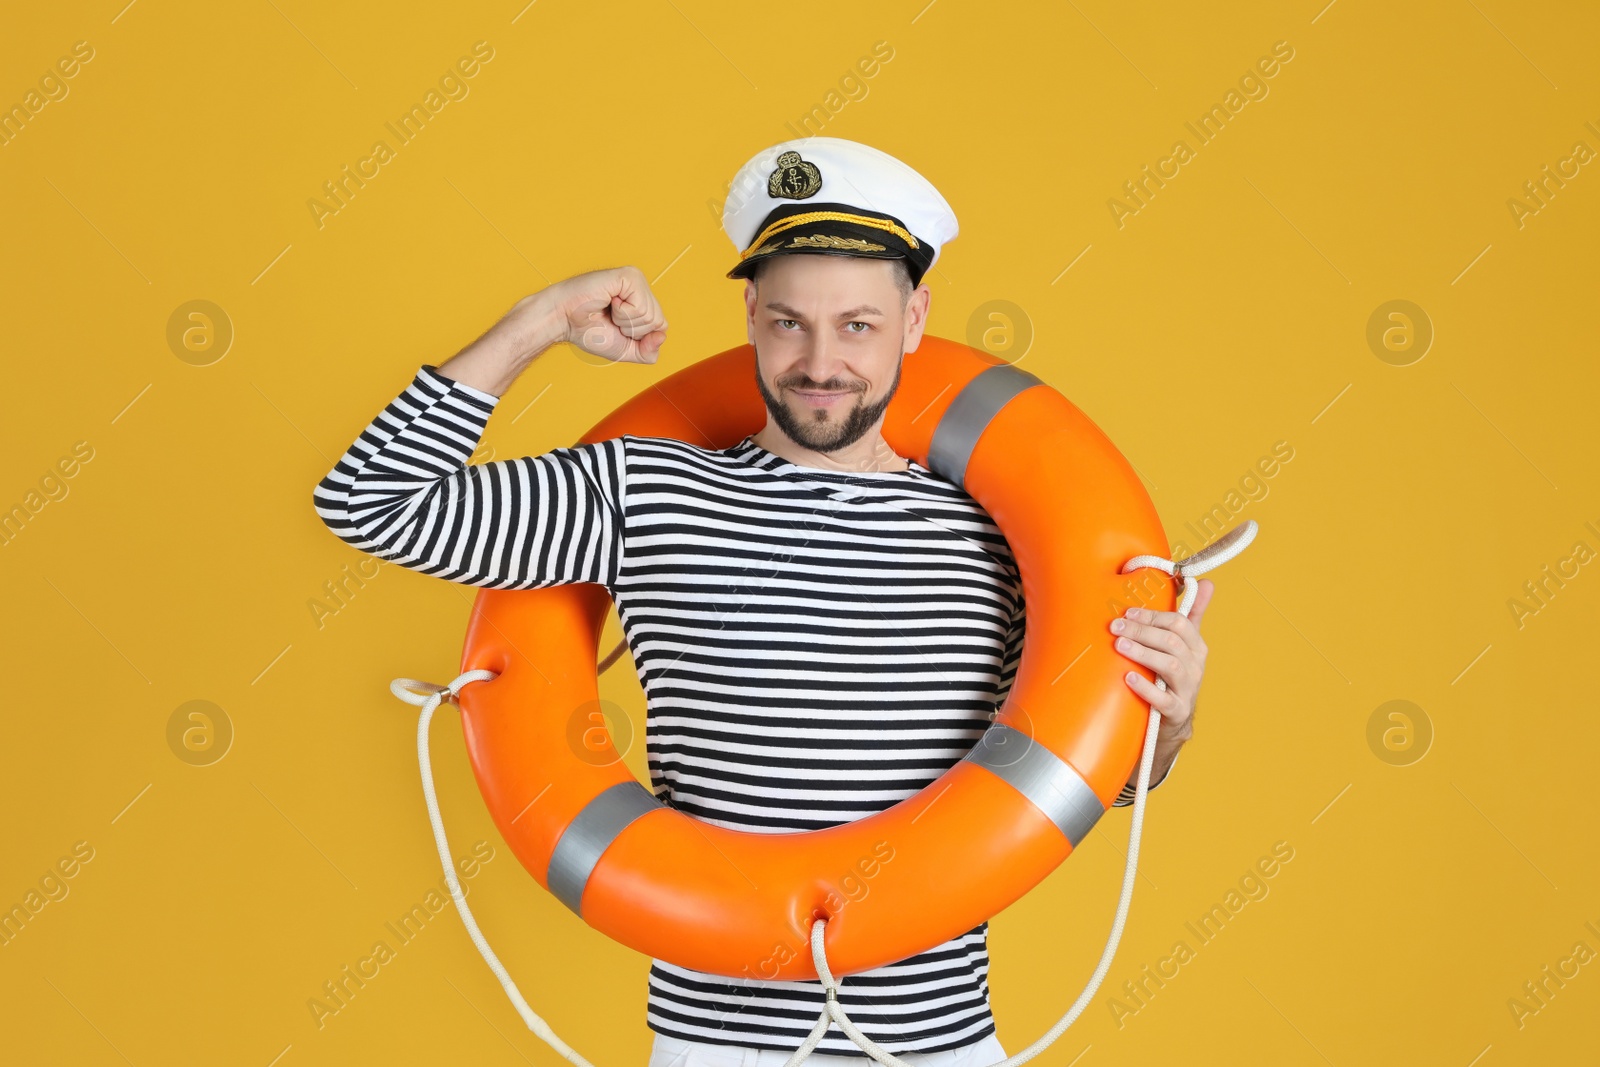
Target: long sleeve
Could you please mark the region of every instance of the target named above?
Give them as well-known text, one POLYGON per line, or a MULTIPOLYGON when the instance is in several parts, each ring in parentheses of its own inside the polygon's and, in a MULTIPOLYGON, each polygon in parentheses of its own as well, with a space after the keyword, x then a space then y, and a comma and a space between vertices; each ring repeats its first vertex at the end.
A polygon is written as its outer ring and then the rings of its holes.
MULTIPOLYGON (((1118 796, 1113 802, 1112 807, 1131 806, 1136 798, 1136 790, 1134 786, 1125 784, 1118 796)), ((1172 770, 1181 754, 1181 748, 1169 766, 1165 774, 1158 780, 1150 784, 1148 791, 1153 791, 1163 783, 1170 775, 1172 770)))
POLYGON ((499 398, 441 375, 433 365, 423 365, 409 386, 378 414, 313 491, 315 512, 338 537, 359 549, 426 574, 469 585, 517 589, 576 583, 614 584, 621 564, 627 452, 624 437, 556 449, 538 456, 468 465, 499 398))
MULTIPOLYGON (((1011 687, 1022 652, 1025 633, 1025 607, 1020 600, 1011 620, 1011 627, 1007 640, 1005 657, 997 693, 996 709, 1002 705, 1011 687)), ((1133 786, 1125 784, 1118 796, 1112 803, 1113 807, 1132 806, 1137 792, 1133 786)), ((1173 763, 1162 777, 1148 786, 1151 792, 1170 777, 1171 769, 1176 763, 1176 756, 1173 763)))

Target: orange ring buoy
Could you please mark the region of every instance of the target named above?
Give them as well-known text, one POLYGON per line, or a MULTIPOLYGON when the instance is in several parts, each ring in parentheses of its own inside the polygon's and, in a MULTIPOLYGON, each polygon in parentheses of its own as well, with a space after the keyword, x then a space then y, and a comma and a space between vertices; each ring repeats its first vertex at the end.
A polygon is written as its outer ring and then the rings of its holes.
MULTIPOLYGON (((894 963, 964 933, 1017 900, 1063 862, 1116 796, 1139 759, 1150 712, 1122 679, 1130 663, 1115 652, 1108 624, 1127 588, 1122 563, 1137 555, 1170 553, 1158 515, 1133 468, 1098 427, 1058 391, 1018 368, 957 342, 926 336, 903 361, 900 388, 887 410, 882 431, 891 448, 965 488, 1001 529, 1018 564, 1028 614, 1022 655, 1004 707, 968 755, 916 795, 862 820, 806 833, 745 833, 699 821, 662 803, 618 760, 602 766, 581 759, 566 739, 570 710, 597 700, 597 648, 611 602, 605 587, 586 583, 525 590, 480 590, 472 610, 460 670, 493 670, 499 677, 465 686, 458 697, 470 764, 500 833, 529 872, 591 926, 641 953, 706 973, 766 980, 817 978, 808 945, 811 923, 827 916, 825 951, 836 976, 894 963)), ((761 428, 767 416, 754 381, 754 350, 747 344, 696 362, 625 403, 581 439, 585 444, 622 435, 672 437, 720 450, 761 428)), ((1165 583, 1150 607, 1171 611, 1176 597, 1165 583)))

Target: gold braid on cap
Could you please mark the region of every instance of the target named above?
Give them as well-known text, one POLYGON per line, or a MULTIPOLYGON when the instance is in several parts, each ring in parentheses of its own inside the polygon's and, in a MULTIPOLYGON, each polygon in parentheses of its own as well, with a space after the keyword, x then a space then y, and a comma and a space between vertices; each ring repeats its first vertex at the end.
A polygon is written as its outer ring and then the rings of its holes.
POLYGON ((793 215, 779 220, 766 227, 741 254, 741 262, 753 254, 768 238, 791 228, 825 220, 848 222, 889 231, 900 237, 913 248, 920 248, 919 243, 910 232, 894 222, 855 214, 831 211, 819 211, 793 215))

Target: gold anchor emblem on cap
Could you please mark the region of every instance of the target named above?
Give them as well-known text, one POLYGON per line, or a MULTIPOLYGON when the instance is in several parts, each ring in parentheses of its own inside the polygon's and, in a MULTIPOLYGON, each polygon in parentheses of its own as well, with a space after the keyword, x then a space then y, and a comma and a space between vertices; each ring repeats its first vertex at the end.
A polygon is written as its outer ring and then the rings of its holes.
POLYGON ((803 160, 798 151, 786 151, 777 158, 776 167, 768 177, 767 190, 770 197, 800 200, 813 196, 820 190, 822 181, 819 170, 813 163, 803 160))

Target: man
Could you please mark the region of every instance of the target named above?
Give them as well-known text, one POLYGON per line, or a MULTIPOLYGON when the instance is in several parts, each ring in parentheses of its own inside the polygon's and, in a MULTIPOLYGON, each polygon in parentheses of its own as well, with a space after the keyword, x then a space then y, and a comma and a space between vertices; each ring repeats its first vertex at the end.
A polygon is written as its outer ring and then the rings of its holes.
MULTIPOLYGON (((358 548, 447 580, 498 588, 533 588, 572 582, 604 583, 615 601, 647 699, 646 747, 653 792, 684 813, 748 832, 805 832, 865 817, 917 793, 968 752, 1005 698, 1023 645, 1024 605, 1016 564, 1000 531, 971 496, 890 449, 880 430, 906 354, 917 351, 932 297, 922 279, 958 228, 947 203, 925 179, 892 157, 855 142, 815 137, 763 150, 740 171, 723 222, 741 257, 728 276, 745 279, 745 320, 768 417, 762 429, 725 450, 632 435, 511 460, 468 464, 499 398, 542 350, 562 341, 613 361, 657 363, 668 324, 642 273, 630 266, 575 276, 519 301, 497 325, 440 367, 425 365, 316 488, 316 510, 331 530, 358 548)), ((842 981, 840 1003, 870 1039, 924 1067, 979 1067, 1005 1057, 988 1007, 986 923, 936 948, 842 981)), ((780 1067, 809 1031, 823 1005, 820 983, 719 977, 652 960, 646 1021, 656 1035, 651 1067, 780 1067)), ((1144 611, 1113 623, 1120 651, 1165 679, 1165 693, 1135 673, 1128 684, 1163 715, 1153 774, 1159 785, 1188 737, 1205 651, 1196 628, 1212 589, 1202 580, 1192 618, 1144 611)), ((813 1055, 862 1059, 863 1053, 833 1029, 813 1055)))

